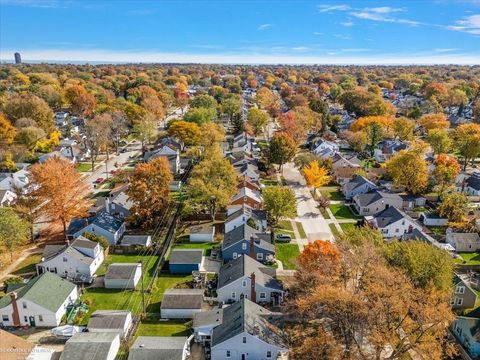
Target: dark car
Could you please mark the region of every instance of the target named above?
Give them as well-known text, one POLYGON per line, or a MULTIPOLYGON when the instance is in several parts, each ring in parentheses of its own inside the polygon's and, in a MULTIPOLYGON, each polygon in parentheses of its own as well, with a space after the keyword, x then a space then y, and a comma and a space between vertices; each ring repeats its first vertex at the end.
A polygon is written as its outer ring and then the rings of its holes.
POLYGON ((291 242, 292 238, 291 235, 287 234, 277 234, 275 237, 276 242, 283 243, 287 243, 291 242))

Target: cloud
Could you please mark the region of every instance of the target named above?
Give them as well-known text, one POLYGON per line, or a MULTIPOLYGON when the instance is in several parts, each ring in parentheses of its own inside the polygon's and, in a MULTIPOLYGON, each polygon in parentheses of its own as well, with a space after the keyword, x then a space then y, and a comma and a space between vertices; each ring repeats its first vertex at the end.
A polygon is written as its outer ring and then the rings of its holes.
POLYGON ((341 22, 340 21, 340 25, 347 27, 355 26, 354 25, 354 24, 349 18, 347 21, 341 22))
POLYGON ((258 27, 258 30, 265 30, 272 27, 274 25, 267 23, 265 24, 263 24, 258 27))
POLYGON ((334 38, 335 37, 339 39, 346 40, 350 40, 352 39, 351 35, 339 34, 334 34, 334 38))
POLYGON ((370 20, 372 21, 387 22, 404 24, 414 26, 420 25, 419 21, 408 20, 410 19, 397 18, 391 15, 395 13, 404 12, 405 10, 401 8, 394 8, 384 6, 386 7, 381 7, 365 8, 355 11, 350 12, 350 15, 362 19, 370 20))
POLYGON ((341 4, 337 5, 319 5, 317 6, 319 14, 320 13, 324 13, 338 11, 347 11, 351 9, 352 8, 348 5, 344 4, 341 4))
POLYGON ((480 14, 475 14, 477 15, 473 15, 469 16, 457 21, 455 25, 448 26, 447 28, 451 30, 464 32, 467 33, 475 35, 480 35, 480 14))
POLYGON ((432 50, 434 51, 432 52, 440 53, 444 53, 456 51, 459 49, 456 48, 437 48, 432 50))
POLYGON ((310 48, 306 46, 298 46, 296 47, 292 47, 292 50, 296 52, 305 52, 310 50, 310 48))
POLYGON ((314 32, 313 35, 318 36, 324 35, 324 33, 320 32, 314 32))

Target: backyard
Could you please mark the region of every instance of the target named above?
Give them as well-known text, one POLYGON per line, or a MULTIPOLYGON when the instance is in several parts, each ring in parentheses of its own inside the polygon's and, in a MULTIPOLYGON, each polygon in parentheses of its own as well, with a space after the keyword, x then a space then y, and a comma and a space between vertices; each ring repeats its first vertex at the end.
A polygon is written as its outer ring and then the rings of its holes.
POLYGON ((480 265, 480 253, 472 253, 458 252, 460 253, 456 253, 461 257, 456 259, 456 262, 460 264, 473 265, 480 265))
POLYGON ((149 318, 142 320, 135 335, 138 336, 164 336, 168 337, 175 336, 188 336, 192 333, 189 327, 186 323, 178 321, 159 321, 159 319, 155 317, 149 317, 149 318))
POLYGON ((292 244, 278 243, 275 245, 276 249, 276 258, 282 262, 284 269, 293 270, 297 268, 296 262, 300 252, 297 244, 292 244))
POLYGON ((12 273, 12 275, 23 277, 28 277, 28 276, 36 274, 36 264, 40 262, 43 255, 39 254, 31 254, 21 262, 18 265, 12 273))

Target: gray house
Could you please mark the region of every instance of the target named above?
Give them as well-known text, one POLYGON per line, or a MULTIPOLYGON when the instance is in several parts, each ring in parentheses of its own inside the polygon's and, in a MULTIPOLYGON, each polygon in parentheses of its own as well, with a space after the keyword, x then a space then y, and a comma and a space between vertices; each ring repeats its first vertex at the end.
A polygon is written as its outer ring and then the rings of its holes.
POLYGON ((275 256, 275 249, 271 242, 271 238, 270 234, 262 233, 258 232, 247 224, 243 224, 224 234, 224 240, 222 244, 222 252, 224 261, 227 262, 235 259, 243 255, 247 255, 259 261, 265 261, 269 255, 275 256))
POLYGON ((353 197, 353 203, 358 213, 363 216, 368 215, 373 215, 391 206, 398 208, 401 208, 403 203, 403 199, 397 194, 386 191, 375 189, 363 194, 358 194, 353 197))
POLYGON ((354 175, 350 180, 342 185, 342 192, 347 199, 352 199, 356 195, 366 193, 371 190, 376 189, 376 185, 372 182, 364 177, 360 175, 354 175))
POLYGON ((451 299, 451 305, 453 310, 470 309, 474 309, 477 297, 475 292, 470 286, 468 280, 468 276, 463 274, 454 274, 453 285, 454 283, 454 293, 451 299))
POLYGON ((231 261, 221 267, 218 275, 217 294, 218 301, 226 303, 234 302, 244 298, 250 299, 254 302, 261 303, 272 303, 277 304, 283 302, 283 286, 276 278, 276 269, 267 267, 248 256, 243 256, 231 261))

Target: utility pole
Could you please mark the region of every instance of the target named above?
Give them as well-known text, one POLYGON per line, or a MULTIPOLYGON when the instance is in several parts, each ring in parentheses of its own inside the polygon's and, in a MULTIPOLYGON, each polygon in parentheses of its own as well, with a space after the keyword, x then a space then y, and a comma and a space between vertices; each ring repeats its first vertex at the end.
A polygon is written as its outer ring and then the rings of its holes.
POLYGON ((143 259, 140 264, 141 264, 141 284, 142 302, 142 314, 143 316, 146 312, 145 305, 145 301, 144 284, 144 274, 143 259))

